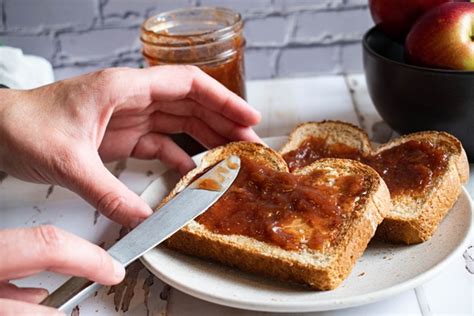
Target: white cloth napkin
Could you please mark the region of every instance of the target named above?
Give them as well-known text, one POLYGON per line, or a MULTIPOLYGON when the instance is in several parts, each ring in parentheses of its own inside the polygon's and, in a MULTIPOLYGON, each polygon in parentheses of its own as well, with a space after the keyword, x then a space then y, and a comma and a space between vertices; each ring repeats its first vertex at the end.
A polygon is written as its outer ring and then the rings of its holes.
POLYGON ((54 75, 52 66, 50 62, 44 58, 31 55, 24 55, 21 49, 4 46, 0 46, 0 83, 14 89, 31 89, 54 82, 54 75))

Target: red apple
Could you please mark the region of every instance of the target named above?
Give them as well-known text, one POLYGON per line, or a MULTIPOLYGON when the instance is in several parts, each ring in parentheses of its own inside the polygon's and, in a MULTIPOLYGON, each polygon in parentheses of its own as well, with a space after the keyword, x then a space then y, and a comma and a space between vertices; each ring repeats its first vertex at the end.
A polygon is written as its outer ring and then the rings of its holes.
POLYGON ((405 54, 408 62, 422 66, 459 70, 474 70, 474 3, 446 3, 431 10, 421 17, 412 28, 406 39, 405 54))
POLYGON ((387 34, 397 39, 403 39, 410 30, 411 26, 415 23, 418 17, 419 17, 430 9, 443 3, 457 1, 455 0, 369 0, 369 6, 374 22, 387 34))

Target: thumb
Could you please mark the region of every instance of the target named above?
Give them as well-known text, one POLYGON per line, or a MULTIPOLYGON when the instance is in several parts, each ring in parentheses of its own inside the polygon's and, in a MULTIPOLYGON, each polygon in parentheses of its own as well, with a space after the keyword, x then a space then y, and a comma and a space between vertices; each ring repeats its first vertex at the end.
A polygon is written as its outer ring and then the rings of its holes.
POLYGON ((151 208, 137 195, 129 189, 113 175, 106 168, 102 163, 98 157, 94 164, 89 161, 81 174, 80 179, 76 179, 73 190, 97 209, 101 213, 112 220, 128 227, 133 227, 137 225, 147 217, 152 214, 151 208))

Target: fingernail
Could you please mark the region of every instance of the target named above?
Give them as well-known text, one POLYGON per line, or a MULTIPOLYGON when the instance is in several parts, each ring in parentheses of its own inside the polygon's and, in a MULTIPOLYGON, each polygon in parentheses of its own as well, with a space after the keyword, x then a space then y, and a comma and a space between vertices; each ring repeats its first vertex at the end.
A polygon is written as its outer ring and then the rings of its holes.
POLYGON ((125 269, 122 264, 121 264, 117 261, 114 258, 113 261, 114 274, 117 278, 118 279, 122 280, 124 278, 125 274, 125 269))
POLYGON ((130 228, 132 228, 132 229, 139 225, 139 224, 145 220, 144 218, 135 218, 131 220, 130 224, 130 228))
POLYGON ((23 298, 26 302, 37 304, 43 301, 49 294, 49 293, 46 289, 40 288, 22 288, 23 298))
POLYGON ((37 298, 38 301, 40 302, 44 300, 49 294, 49 291, 46 289, 40 288, 42 289, 38 289, 37 298))
POLYGON ((259 121, 262 117, 262 116, 261 112, 255 109, 256 114, 259 116, 259 121))

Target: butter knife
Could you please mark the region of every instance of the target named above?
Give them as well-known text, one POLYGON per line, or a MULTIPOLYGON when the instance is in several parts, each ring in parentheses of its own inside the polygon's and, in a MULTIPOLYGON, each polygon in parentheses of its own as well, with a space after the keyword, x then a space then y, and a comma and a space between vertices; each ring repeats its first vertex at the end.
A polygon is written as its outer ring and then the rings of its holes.
MULTIPOLYGON (((111 247, 107 252, 115 259, 125 267, 145 253, 165 240, 195 218, 204 212, 218 200, 230 186, 237 176, 240 169, 240 160, 238 156, 231 156, 212 168, 194 181, 186 188, 111 247)), ((62 311, 70 310, 102 286, 99 284, 80 277, 72 277, 41 302, 42 305, 56 308, 62 311)))

